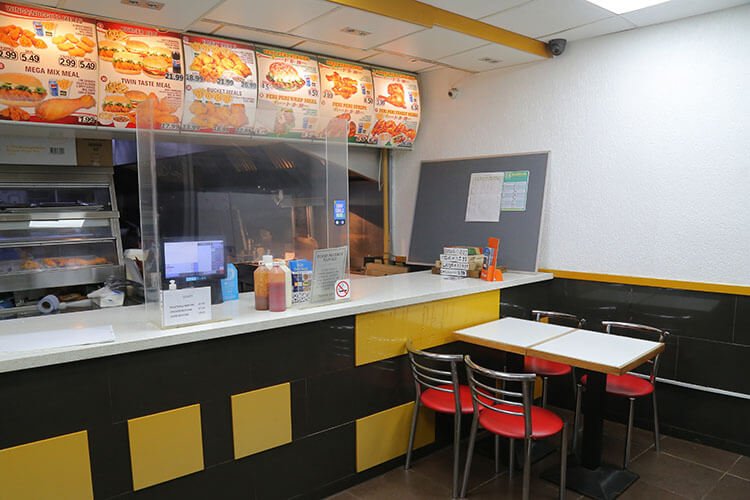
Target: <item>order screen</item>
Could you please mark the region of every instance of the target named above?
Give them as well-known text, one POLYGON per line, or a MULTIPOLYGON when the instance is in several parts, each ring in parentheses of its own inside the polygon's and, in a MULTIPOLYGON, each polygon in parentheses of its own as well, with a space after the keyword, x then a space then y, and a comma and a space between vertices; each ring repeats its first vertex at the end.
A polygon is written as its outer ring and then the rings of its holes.
POLYGON ((164 247, 165 276, 167 279, 174 278, 183 278, 219 275, 224 274, 224 245, 222 240, 208 240, 204 241, 193 241, 165 242, 164 247))

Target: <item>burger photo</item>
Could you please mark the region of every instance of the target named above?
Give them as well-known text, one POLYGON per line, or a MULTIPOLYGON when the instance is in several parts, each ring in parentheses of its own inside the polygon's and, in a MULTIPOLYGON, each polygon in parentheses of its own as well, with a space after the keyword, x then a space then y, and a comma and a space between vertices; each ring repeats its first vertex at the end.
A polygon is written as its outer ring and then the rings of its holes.
POLYGON ((136 90, 132 90, 124 93, 125 97, 129 100, 133 107, 133 108, 137 108, 139 104, 148 98, 148 95, 144 92, 136 90))
POLYGON ((113 68, 118 72, 124 74, 140 74, 142 69, 142 59, 140 55, 130 53, 126 51, 127 52, 119 52, 114 55, 113 62, 113 68))
POLYGON ((142 62, 143 68, 143 72, 147 75, 154 78, 164 78, 171 65, 163 57, 157 56, 149 56, 144 58, 142 62))
POLYGON ((132 111, 134 107, 131 101, 126 96, 116 95, 110 95, 105 97, 102 107, 103 111, 111 113, 128 113, 132 111))
POLYGON ((144 42, 137 40, 129 40, 126 44, 126 49, 130 52, 136 54, 143 55, 147 55, 149 49, 149 45, 144 42))
POLYGON ((115 54, 119 52, 125 52, 125 46, 119 43, 106 40, 102 40, 99 44, 99 55, 102 60, 108 61, 112 61, 115 54))
POLYGON ((172 54, 170 50, 164 47, 153 47, 148 50, 147 56, 159 57, 165 60, 168 65, 172 65, 172 54))
POLYGON ((19 73, 6 73, 0 75, 0 104, 4 104, 8 106, 23 107, 34 107, 46 98, 48 94, 46 89, 40 80, 30 75, 19 73))

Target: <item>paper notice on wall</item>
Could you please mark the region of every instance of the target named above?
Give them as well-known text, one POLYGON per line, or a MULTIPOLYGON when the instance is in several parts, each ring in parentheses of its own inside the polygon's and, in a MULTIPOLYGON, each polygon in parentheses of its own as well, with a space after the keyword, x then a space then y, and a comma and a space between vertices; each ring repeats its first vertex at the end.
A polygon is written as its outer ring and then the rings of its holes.
POLYGON ((504 178, 502 200, 502 211, 525 211, 527 199, 529 180, 529 171, 510 171, 504 173, 504 178))
POLYGON ((465 222, 499 222, 503 194, 503 187, 505 175, 503 172, 495 173, 490 172, 488 173, 473 173, 471 177, 467 202, 465 222))
POLYGON ((335 300, 336 288, 337 282, 346 278, 346 272, 348 265, 347 259, 348 253, 348 248, 347 246, 333 248, 314 250, 313 266, 312 289, 312 294, 311 303, 318 303, 331 302, 335 300))

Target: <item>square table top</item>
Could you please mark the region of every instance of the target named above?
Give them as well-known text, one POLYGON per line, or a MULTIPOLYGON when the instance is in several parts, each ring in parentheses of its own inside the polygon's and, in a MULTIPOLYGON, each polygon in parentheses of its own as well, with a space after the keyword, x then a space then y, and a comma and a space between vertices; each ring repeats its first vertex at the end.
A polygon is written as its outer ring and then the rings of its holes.
POLYGON ((621 375, 644 363, 664 350, 664 344, 657 342, 585 330, 576 330, 529 348, 527 354, 544 359, 568 364, 577 367, 610 374, 621 375))
POLYGON ((467 342, 518 354, 525 355, 530 348, 538 344, 559 337, 575 330, 575 328, 509 317, 454 331, 456 338, 467 342))

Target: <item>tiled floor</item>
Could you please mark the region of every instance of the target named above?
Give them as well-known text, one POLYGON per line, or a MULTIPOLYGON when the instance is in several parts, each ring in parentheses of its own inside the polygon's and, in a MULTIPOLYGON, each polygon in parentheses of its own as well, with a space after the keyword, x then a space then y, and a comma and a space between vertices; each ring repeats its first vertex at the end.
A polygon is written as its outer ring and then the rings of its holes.
MULTIPOLYGON (((704 499, 717 500, 750 499, 750 458, 733 453, 662 435, 660 456, 655 454, 652 433, 636 429, 633 439, 630 469, 639 474, 641 478, 619 498, 625 500, 641 500, 704 499)), ((450 498, 452 462, 451 449, 447 448, 415 462, 411 470, 407 471, 400 467, 331 497, 331 500, 384 499, 388 500, 450 498)), ((503 465, 500 475, 494 475, 494 463, 490 458, 475 454, 470 478, 468 500, 521 498, 521 473, 516 473, 511 481, 508 476, 507 466, 503 465)), ((532 467, 531 499, 557 499, 558 487, 539 478, 540 473, 558 464, 559 454, 554 453, 532 467)), ((604 434, 604 459, 610 463, 621 463, 624 444, 625 427, 619 424, 606 422, 604 434)), ((569 490, 565 498, 572 499, 584 498, 569 490)), ((465 442, 462 451, 462 463, 465 450, 465 442)))

